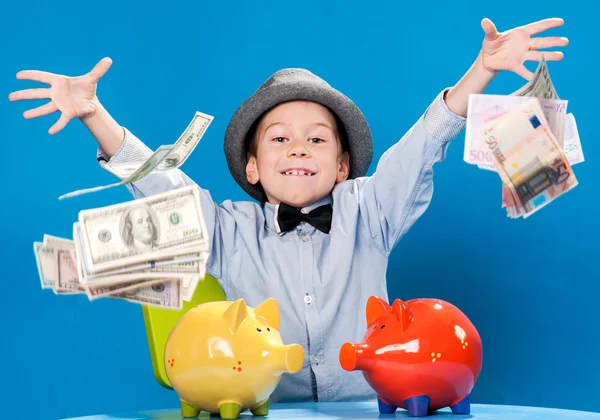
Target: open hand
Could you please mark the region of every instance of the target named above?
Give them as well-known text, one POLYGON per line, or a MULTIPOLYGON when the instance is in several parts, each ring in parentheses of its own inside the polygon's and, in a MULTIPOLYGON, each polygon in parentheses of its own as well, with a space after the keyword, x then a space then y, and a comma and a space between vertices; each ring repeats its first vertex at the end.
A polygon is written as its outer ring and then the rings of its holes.
POLYGON ((108 70, 113 62, 110 58, 102 58, 91 71, 82 76, 72 77, 34 70, 25 70, 17 73, 17 79, 37 81, 50 85, 50 88, 35 88, 12 92, 9 96, 9 101, 14 101, 26 99, 51 99, 51 101, 39 107, 25 111, 23 115, 26 119, 34 118, 47 115, 57 111, 61 111, 61 116, 48 132, 52 135, 63 129, 72 118, 82 118, 93 115, 97 107, 96 89, 98 81, 108 70))
POLYGON ((542 55, 546 61, 561 61, 564 53, 556 51, 536 51, 542 49, 568 45, 568 39, 563 37, 535 37, 531 36, 551 28, 564 25, 563 19, 557 18, 547 19, 532 23, 499 33, 490 19, 484 18, 481 23, 485 36, 482 46, 482 61, 484 68, 493 73, 504 70, 515 72, 529 81, 533 77, 533 73, 524 66, 524 61, 541 61, 542 55))

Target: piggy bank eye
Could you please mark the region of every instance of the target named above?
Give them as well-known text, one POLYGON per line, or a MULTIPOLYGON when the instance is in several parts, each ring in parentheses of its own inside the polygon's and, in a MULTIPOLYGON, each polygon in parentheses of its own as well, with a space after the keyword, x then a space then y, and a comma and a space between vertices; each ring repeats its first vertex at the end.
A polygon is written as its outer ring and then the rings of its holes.
POLYGON ((385 328, 385 325, 383 325, 382 324, 381 329, 385 328))
POLYGON ((267 331, 270 331, 270 329, 271 328, 267 327, 267 331))
POLYGON ((263 331, 259 328, 257 328, 257 331, 259 332, 263 331))

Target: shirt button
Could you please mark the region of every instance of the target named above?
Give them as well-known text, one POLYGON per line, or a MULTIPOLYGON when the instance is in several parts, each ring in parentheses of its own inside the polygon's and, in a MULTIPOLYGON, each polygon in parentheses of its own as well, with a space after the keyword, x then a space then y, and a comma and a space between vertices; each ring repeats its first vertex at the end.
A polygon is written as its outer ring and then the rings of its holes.
POLYGON ((314 356, 313 358, 313 362, 317 364, 320 362, 320 357, 318 356, 314 356))
POLYGON ((306 295, 304 298, 304 301, 308 304, 310 304, 312 301, 312 297, 310 295, 306 295))
POLYGON ((300 237, 302 241, 306 242, 310 239, 305 235, 301 235, 301 237, 300 237))

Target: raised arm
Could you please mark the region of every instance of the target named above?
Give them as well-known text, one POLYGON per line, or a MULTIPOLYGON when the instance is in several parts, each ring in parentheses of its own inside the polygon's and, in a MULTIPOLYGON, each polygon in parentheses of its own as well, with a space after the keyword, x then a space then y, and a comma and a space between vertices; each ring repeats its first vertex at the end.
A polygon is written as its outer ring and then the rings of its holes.
MULTIPOLYGON (((35 81, 50 85, 49 87, 27 89, 14 92, 9 95, 9 100, 14 101, 30 99, 50 99, 50 102, 36 108, 25 111, 23 115, 26 119, 36 118, 56 112, 62 113, 58 120, 48 131, 50 135, 54 135, 65 127, 72 119, 79 118, 88 129, 98 143, 97 159, 102 167, 105 162, 118 163, 144 162, 153 152, 128 130, 119 125, 101 104, 96 94, 98 81, 108 70, 112 64, 111 58, 104 58, 97 63, 91 71, 84 75, 73 77, 35 70, 25 70, 17 73, 17 79, 35 81)), ((208 191, 200 189, 203 210, 211 243, 210 253, 207 269, 209 273, 219 279, 223 276, 229 255, 234 251, 235 236, 237 231, 233 214, 214 203, 208 191)), ((176 169, 152 174, 135 183, 126 186, 135 199, 193 184, 193 182, 182 170, 176 169)))
MULTIPOLYGON (((549 28, 562 25, 563 19, 547 19, 513 29, 499 34, 490 19, 485 19, 480 22, 485 35, 481 50, 475 61, 456 85, 441 92, 421 117, 401 139, 383 154, 373 175, 358 181, 361 189, 360 204, 364 227, 384 253, 388 253, 429 206, 433 190, 433 169, 435 164, 444 160, 449 143, 461 132, 465 125, 469 95, 483 92, 495 76, 501 71, 513 71, 529 81, 533 74, 523 66, 524 61, 540 61, 543 54, 535 49, 568 45, 568 40, 559 37, 535 38, 531 36, 549 28)), ((544 58, 549 62, 563 59, 562 53, 544 51, 544 58)))

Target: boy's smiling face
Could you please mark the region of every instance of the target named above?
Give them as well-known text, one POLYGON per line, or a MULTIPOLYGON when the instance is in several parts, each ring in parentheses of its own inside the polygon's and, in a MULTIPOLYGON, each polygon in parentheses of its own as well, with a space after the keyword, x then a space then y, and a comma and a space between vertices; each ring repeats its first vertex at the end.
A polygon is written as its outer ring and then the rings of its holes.
POLYGON ((255 184, 260 181, 269 202, 273 204, 285 203, 297 207, 305 207, 317 201, 330 193, 335 184, 347 179, 349 172, 349 152, 343 152, 338 128, 334 117, 326 107, 310 101, 293 101, 278 105, 265 114, 256 130, 246 166, 246 174, 249 182, 255 184))

